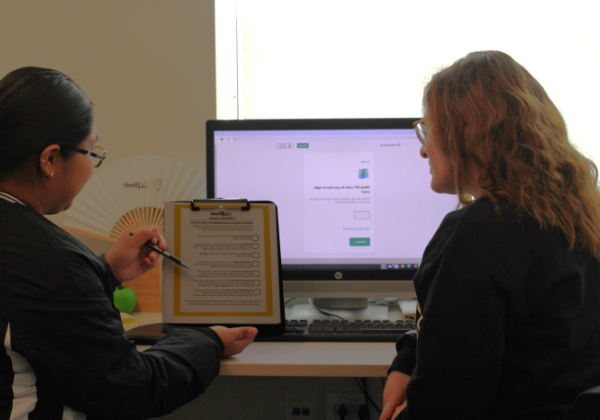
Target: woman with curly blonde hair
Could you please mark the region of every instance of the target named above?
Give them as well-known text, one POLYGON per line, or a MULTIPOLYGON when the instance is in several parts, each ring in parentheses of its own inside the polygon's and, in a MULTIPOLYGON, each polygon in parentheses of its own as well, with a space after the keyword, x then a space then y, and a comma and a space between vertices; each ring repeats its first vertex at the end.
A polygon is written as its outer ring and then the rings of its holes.
POLYGON ((398 419, 563 419, 577 394, 600 383, 600 199, 597 167, 570 144, 564 120, 540 84, 522 66, 506 54, 496 51, 473 52, 434 75, 424 91, 424 118, 414 124, 422 144, 421 155, 429 160, 432 176, 431 187, 434 192, 457 194, 461 208, 447 215, 426 250, 414 281, 418 299, 417 332, 402 336, 396 345, 398 353, 391 367, 384 394, 383 420, 398 419))

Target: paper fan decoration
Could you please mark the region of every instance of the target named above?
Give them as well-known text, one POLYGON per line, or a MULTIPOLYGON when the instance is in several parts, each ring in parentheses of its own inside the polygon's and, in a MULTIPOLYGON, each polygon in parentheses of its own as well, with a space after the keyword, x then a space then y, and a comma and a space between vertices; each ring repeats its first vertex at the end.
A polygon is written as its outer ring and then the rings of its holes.
MULTIPOLYGON (((122 235, 142 226, 157 225, 162 234, 164 202, 188 200, 206 197, 206 183, 203 175, 199 170, 187 166, 176 160, 164 157, 146 155, 128 158, 117 161, 93 176, 76 199, 71 209, 66 212, 63 227, 68 231, 113 242, 122 235)), ((150 312, 161 312, 161 279, 162 271, 160 265, 126 285, 136 290, 137 300, 135 311, 150 312)))
POLYGON ((116 239, 127 233, 131 232, 136 228, 142 226, 154 225, 158 226, 160 233, 163 234, 163 210, 158 208, 145 206, 146 207, 139 207, 129 211, 117 221, 111 230, 110 237, 116 239))

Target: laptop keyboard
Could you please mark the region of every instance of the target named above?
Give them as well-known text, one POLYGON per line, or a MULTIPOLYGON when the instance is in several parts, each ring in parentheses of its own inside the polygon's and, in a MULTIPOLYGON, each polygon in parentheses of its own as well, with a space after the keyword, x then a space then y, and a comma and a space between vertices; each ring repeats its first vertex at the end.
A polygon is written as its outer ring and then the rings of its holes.
POLYGON ((415 324, 413 320, 396 321, 362 320, 349 321, 345 320, 286 320, 286 333, 280 336, 266 337, 256 337, 255 341, 282 342, 394 342, 403 334, 415 329, 415 324))

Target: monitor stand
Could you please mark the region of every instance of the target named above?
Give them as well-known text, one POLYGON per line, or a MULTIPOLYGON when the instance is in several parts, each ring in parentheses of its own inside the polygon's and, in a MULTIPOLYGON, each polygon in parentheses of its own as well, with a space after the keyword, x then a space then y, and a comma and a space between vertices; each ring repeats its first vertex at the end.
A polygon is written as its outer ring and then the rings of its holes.
POLYGON ((318 308, 326 310, 331 309, 366 309, 368 306, 368 298, 312 298, 312 303, 318 308))
MULTIPOLYGON (((346 320, 389 320, 389 310, 387 306, 368 304, 367 308, 355 309, 334 309, 322 308, 324 312, 336 315, 346 320)), ((293 306, 288 319, 300 320, 303 319, 311 321, 317 319, 330 319, 335 320, 340 318, 330 316, 318 311, 314 306, 309 303, 307 304, 297 304, 293 306)))

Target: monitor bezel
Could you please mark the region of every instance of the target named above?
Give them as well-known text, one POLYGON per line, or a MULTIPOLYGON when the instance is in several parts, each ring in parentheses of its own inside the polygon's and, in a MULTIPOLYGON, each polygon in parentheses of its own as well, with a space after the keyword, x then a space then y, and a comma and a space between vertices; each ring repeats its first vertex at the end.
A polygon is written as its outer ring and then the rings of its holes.
MULTIPOLYGON (((412 123, 420 118, 368 118, 356 119, 266 119, 244 120, 208 120, 206 124, 206 157, 207 179, 207 198, 215 198, 215 167, 214 156, 215 152, 214 137, 215 131, 255 131, 296 130, 332 130, 355 129, 413 129, 412 123)), ((340 286, 354 282, 382 282, 386 285, 391 281, 412 281, 417 269, 408 268, 402 269, 316 269, 312 268, 290 269, 283 265, 283 281, 296 284, 300 282, 321 282, 326 281, 333 285, 339 282, 340 286)), ((336 295, 343 291, 343 287, 339 289, 336 287, 336 295)))

